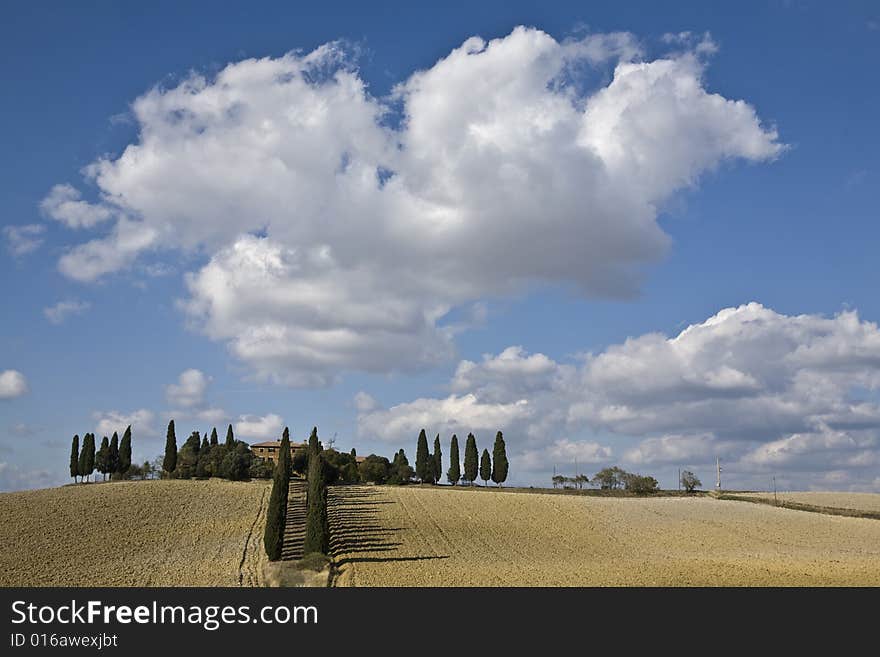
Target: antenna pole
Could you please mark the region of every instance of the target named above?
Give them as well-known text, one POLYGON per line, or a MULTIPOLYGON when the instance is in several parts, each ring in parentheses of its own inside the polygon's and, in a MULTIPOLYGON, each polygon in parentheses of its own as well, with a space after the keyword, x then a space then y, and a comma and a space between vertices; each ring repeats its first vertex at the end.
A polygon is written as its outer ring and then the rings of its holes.
POLYGON ((720 490, 721 488, 721 475, 722 469, 720 465, 720 459, 716 456, 716 471, 717 473, 716 488, 720 490))

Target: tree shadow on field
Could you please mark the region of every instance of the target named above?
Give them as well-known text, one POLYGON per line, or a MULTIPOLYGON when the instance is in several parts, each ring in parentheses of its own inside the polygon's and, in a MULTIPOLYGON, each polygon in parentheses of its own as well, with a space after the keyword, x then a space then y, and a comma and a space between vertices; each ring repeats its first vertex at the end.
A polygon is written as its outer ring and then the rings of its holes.
POLYGON ((394 556, 403 544, 395 538, 404 528, 383 526, 379 515, 381 505, 397 503, 383 498, 381 493, 369 487, 346 485, 328 488, 328 520, 330 527, 330 554, 337 567, 353 563, 411 562, 435 559, 445 559, 449 556, 394 556), (356 556, 364 553, 370 553, 370 556, 356 556))

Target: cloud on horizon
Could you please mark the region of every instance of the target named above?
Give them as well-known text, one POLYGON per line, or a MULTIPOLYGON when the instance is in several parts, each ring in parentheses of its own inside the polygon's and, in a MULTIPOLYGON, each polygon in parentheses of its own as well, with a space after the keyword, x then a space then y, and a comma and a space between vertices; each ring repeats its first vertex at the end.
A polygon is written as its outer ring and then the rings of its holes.
POLYGON ((752 476, 782 471, 806 484, 819 482, 831 472, 845 473, 851 485, 872 485, 880 458, 880 328, 849 310, 830 318, 814 315, 785 316, 755 302, 722 311, 670 338, 660 333, 646 334, 583 357, 580 362, 564 363, 513 346, 480 362, 461 361, 444 397, 415 399, 384 409, 375 402, 359 405, 358 425, 361 435, 393 441, 411 439, 422 427, 442 435, 478 431, 485 437, 503 429, 513 463, 541 473, 557 462, 620 462, 637 468, 710 463, 719 455, 730 469, 752 476))

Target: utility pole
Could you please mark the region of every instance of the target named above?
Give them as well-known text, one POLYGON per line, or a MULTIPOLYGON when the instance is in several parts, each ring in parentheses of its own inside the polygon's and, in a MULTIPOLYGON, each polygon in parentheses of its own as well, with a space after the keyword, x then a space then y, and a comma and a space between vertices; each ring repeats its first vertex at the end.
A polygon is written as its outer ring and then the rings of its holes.
POLYGON ((555 488, 557 487, 556 478, 556 473, 557 473, 556 469, 556 465, 554 463, 553 470, 553 478, 552 483, 553 481, 553 487, 555 488))
POLYGON ((721 475, 722 469, 720 465, 720 459, 716 456, 716 470, 717 474, 716 487, 719 491, 721 488, 721 475))
POLYGON ((774 501, 774 502, 776 506, 778 506, 777 491, 775 474, 773 477, 774 501))

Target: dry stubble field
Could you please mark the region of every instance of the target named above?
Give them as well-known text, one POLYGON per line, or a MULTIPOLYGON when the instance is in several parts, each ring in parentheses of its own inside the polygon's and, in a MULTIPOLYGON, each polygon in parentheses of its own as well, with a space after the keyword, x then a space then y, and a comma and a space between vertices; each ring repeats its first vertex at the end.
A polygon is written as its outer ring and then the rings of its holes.
MULTIPOLYGON (((777 497, 780 502, 790 502, 832 508, 880 513, 880 494, 868 493, 833 492, 778 492, 777 497)), ((774 501, 774 494, 770 492, 756 492, 752 493, 736 493, 737 496, 748 497, 770 501, 774 501)))
POLYGON ((104 483, 0 494, 0 586, 260 586, 261 566, 265 558, 262 541, 269 482, 185 481, 166 480, 104 483))
POLYGON ((880 585, 880 521, 832 516, 709 498, 609 498, 512 493, 441 488, 361 486, 331 489, 331 517, 334 557, 340 571, 334 582, 337 586, 468 586, 723 585, 880 585))

